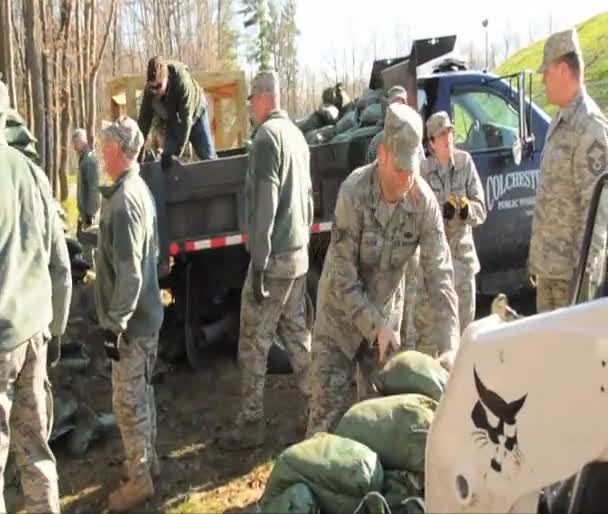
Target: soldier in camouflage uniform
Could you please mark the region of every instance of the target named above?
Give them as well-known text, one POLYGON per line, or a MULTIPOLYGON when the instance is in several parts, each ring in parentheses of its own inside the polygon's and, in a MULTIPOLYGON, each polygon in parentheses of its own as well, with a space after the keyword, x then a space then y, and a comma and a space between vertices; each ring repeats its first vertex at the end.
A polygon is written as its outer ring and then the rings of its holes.
POLYGON ((579 259, 589 202, 595 180, 601 172, 608 170, 608 121, 592 98, 587 93, 583 83, 584 64, 577 33, 574 28, 550 36, 545 43, 543 61, 539 69, 543 76, 548 101, 561 108, 549 126, 541 163, 541 171, 532 226, 529 260, 529 270, 532 282, 537 288, 537 312, 543 312, 569 305, 574 272, 579 259))
POLYGON ((241 372, 241 409, 234 429, 219 441, 222 447, 229 450, 259 446, 264 443, 265 421, 263 407, 264 386, 268 354, 277 331, 283 340, 300 390, 308 398, 311 335, 306 325, 305 307, 306 279, 308 268, 308 246, 313 215, 313 200, 310 173, 310 153, 302 133, 280 108, 279 81, 275 72, 262 72, 253 80, 251 104, 257 127, 250 152, 249 168, 246 183, 246 212, 248 228, 248 248, 251 258, 250 264, 242 292, 239 350, 239 365, 241 372))
POLYGON ((349 406, 349 389, 355 368, 359 367, 358 395, 359 401, 373 395, 372 381, 375 373, 391 351, 399 350, 399 332, 403 309, 404 274, 407 262, 419 247, 421 268, 425 276, 435 313, 435 329, 436 343, 441 350, 440 362, 450 369, 459 340, 457 300, 453 285, 453 267, 438 205, 429 187, 419 176, 419 148, 422 138, 422 120, 410 106, 395 104, 388 106, 383 139, 379 145, 377 160, 352 172, 340 186, 331 238, 319 284, 317 314, 313 337, 310 414, 307 431, 307 438, 321 431, 331 431, 349 406))
MULTIPOLYGON (((407 105, 407 92, 402 86, 394 86, 388 91, 387 98, 387 104, 389 105, 396 102, 407 105)), ((377 157, 377 148, 383 137, 383 130, 380 130, 371 140, 368 146, 366 161, 367 165, 375 161, 377 157)), ((381 121, 382 125, 384 125, 384 120, 381 121)))
POLYGON ((92 247, 86 237, 82 237, 82 231, 90 229, 97 222, 100 206, 99 183, 99 172, 97 159, 95 153, 90 147, 88 141, 87 134, 84 129, 77 129, 72 136, 73 146, 79 157, 79 165, 77 185, 77 204, 79 215, 77 227, 77 236, 83 246, 84 254, 90 266, 93 264, 92 247))
MULTIPOLYGON (((454 265, 454 279, 455 289, 458 296, 460 331, 461 335, 475 317, 476 284, 475 275, 481 270, 473 238, 472 228, 484 223, 487 214, 482 184, 471 156, 466 152, 454 148, 453 126, 447 112, 441 111, 431 115, 427 121, 427 135, 432 154, 422 162, 421 175, 428 183, 442 209, 443 222, 454 265)), ((416 349, 433 355, 437 352, 432 342, 432 315, 424 281, 420 279, 415 310, 416 349)))
POLYGON ((54 203, 49 183, 43 171, 19 151, 9 146, 4 135, 4 128, 9 102, 6 86, 0 82, 0 160, 2 168, 2 186, 0 192, 0 326, 0 512, 6 512, 4 500, 4 475, 10 444, 14 447, 25 499, 25 511, 36 513, 60 512, 56 461, 48 443, 52 425, 52 394, 47 373, 47 349, 50 336, 59 337, 65 332, 72 290, 69 257, 61 221, 54 203))
POLYGON ((97 275, 95 283, 96 307, 100 325, 104 329, 106 353, 112 360, 113 407, 126 455, 128 480, 109 496, 109 510, 120 512, 129 509, 155 494, 152 479, 160 473, 156 451, 156 412, 152 376, 157 354, 159 332, 163 319, 163 310, 158 282, 157 267, 159 253, 155 204, 151 193, 139 173, 139 166, 136 160, 143 144, 143 137, 135 121, 126 117, 121 117, 102 132, 102 151, 107 173, 113 180, 113 185, 100 187, 104 200, 102 207, 96 261, 97 275))

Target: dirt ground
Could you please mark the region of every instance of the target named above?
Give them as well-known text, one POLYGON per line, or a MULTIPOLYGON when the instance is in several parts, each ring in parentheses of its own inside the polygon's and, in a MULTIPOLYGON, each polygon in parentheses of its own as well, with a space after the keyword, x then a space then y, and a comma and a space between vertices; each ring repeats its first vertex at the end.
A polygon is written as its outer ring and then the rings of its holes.
MULTIPOLYGON (((216 445, 217 437, 232 426, 239 407, 238 372, 232 354, 219 346, 209 357, 209 368, 201 373, 191 372, 186 362, 170 366, 155 385, 158 417, 158 449, 163 474, 156 484, 155 498, 133 512, 204 513, 234 513, 255 512, 255 503, 261 496, 274 459, 287 447, 303 438, 305 404, 291 375, 270 375, 267 380, 266 393, 267 441, 260 449, 224 453, 216 445)), ((114 430, 102 439, 93 443, 83 458, 70 456, 60 438, 53 446, 58 463, 62 511, 69 514, 99 513, 107 510, 107 494, 120 483, 123 453, 118 431, 114 430)), ((111 412, 111 386, 108 379, 96 378, 89 381, 87 394, 96 410, 111 412)), ((20 492, 14 487, 8 488, 5 494, 10 512, 23 508, 20 492)), ((517 299, 513 304, 521 313, 531 314, 534 309, 529 298, 517 299)), ((483 300, 478 307, 478 317, 487 314, 489 305, 483 300)))

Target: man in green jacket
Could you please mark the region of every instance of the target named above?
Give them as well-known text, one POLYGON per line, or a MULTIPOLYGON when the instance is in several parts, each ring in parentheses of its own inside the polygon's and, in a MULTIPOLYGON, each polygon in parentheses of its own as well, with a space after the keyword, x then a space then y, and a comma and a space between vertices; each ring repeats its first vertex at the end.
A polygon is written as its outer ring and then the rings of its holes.
POLYGON ((92 265, 92 246, 89 239, 83 236, 83 231, 88 231, 97 223, 100 205, 99 184, 99 175, 98 162, 94 150, 90 148, 88 141, 86 130, 79 128, 73 134, 72 139, 74 150, 78 153, 79 159, 79 164, 77 184, 77 206, 79 214, 77 229, 77 237, 82 244, 87 261, 92 265))
POLYGON ((47 178, 41 169, 20 151, 8 145, 4 131, 9 102, 6 86, 0 81, 0 171, 2 177, 0 191, 0 376, 0 441, 0 512, 6 512, 3 494, 4 484, 3 478, 11 437, 16 454, 25 501, 25 512, 60 512, 56 461, 48 443, 52 413, 52 394, 47 374, 47 350, 50 337, 60 337, 66 328, 72 289, 69 257, 63 229, 47 178))
POLYGON ((277 333, 282 336, 298 386, 306 397, 309 393, 308 376, 309 371, 311 335, 306 323, 306 276, 308 269, 308 246, 313 216, 313 200, 310 173, 310 155, 308 146, 301 132, 280 108, 279 83, 276 72, 262 72, 256 76, 252 84, 251 106, 257 127, 250 152, 249 165, 245 189, 246 217, 248 228, 248 248, 251 258, 241 297, 241 323, 239 345, 239 364, 241 371, 241 408, 235 429, 220 441, 222 448, 230 450, 259 446, 264 442, 265 422, 263 407, 263 396, 268 354, 277 333))
POLYGON ((155 205, 151 192, 140 176, 137 158, 143 145, 143 137, 135 121, 127 117, 122 117, 102 131, 102 153, 107 173, 115 183, 99 188, 105 200, 102 206, 96 261, 96 305, 99 322, 105 333, 105 350, 112 361, 113 406, 125 450, 128 480, 109 496, 109 510, 122 512, 139 504, 154 494, 152 478, 160 473, 156 451, 156 413, 153 388, 151 380, 157 354, 159 332, 163 319, 163 309, 160 298, 157 270, 159 249, 155 205))
POLYGON ((208 117, 208 103, 202 88, 191 75, 186 65, 175 61, 167 61, 157 56, 149 60, 147 72, 147 82, 140 109, 138 123, 145 141, 149 132, 155 115, 162 121, 166 128, 165 141, 161 158, 161 166, 165 170, 170 168, 174 158, 180 158, 184 152, 188 141, 192 143, 194 150, 200 159, 204 160, 217 158, 208 117))

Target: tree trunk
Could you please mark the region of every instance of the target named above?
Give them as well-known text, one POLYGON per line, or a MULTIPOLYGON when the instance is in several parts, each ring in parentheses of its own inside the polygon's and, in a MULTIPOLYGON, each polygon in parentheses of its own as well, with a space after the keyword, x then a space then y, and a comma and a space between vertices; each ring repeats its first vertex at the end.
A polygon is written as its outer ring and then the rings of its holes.
POLYGON ((45 134, 45 170, 55 193, 55 185, 56 173, 54 147, 53 96, 54 96, 53 85, 53 79, 51 43, 53 29, 49 26, 47 13, 44 0, 40 0, 39 5, 40 18, 42 23, 42 32, 43 36, 42 45, 42 74, 43 84, 45 120, 44 128, 45 134))
MULTIPOLYGON (((32 100, 32 106, 41 106, 45 105, 42 71, 41 66, 41 49, 39 40, 40 30, 40 23, 37 2, 34 0, 23 0, 23 5, 26 43, 27 64, 30 71, 31 78, 32 100)), ((38 141, 38 151, 42 167, 44 168, 46 163, 45 132, 45 113, 44 109, 33 109, 34 127, 34 133, 38 141)))
MULTIPOLYGON (((85 68, 85 60, 88 56, 89 51, 88 36, 84 42, 84 47, 77 48, 77 65, 78 71, 77 75, 78 93, 78 124, 79 128, 85 127, 86 113, 85 95, 86 87, 86 80, 88 73, 88 68, 85 68)), ((88 8, 83 6, 85 0, 76 0, 76 45, 83 45, 83 39, 82 34, 83 22, 87 27, 86 22, 87 18, 85 14, 88 8)))

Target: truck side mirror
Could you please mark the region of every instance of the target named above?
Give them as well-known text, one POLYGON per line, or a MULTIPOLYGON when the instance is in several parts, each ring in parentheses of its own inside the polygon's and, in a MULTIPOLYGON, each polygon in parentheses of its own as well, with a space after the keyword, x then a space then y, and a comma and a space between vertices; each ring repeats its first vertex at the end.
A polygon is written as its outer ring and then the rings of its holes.
POLYGON ((589 207, 585 232, 581 248, 578 267, 574 285, 573 298, 573 304, 582 303, 608 295, 608 286, 606 273, 608 261, 608 173, 604 173, 599 178, 595 186, 589 207))

